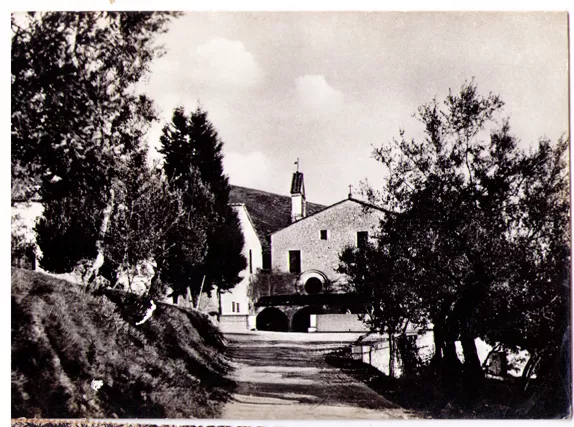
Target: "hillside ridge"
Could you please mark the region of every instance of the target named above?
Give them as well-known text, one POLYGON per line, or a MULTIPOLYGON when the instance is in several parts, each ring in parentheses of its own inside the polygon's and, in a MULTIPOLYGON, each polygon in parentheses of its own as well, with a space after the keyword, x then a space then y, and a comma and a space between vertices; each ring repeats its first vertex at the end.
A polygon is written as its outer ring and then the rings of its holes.
MULTIPOLYGON (((268 249, 267 237, 271 234, 279 230, 288 226, 291 222, 291 197, 260 190, 244 187, 232 185, 230 195, 230 202, 244 204, 247 208, 264 249, 268 249)), ((320 204, 306 202, 307 215, 311 215, 320 211, 327 207, 320 204)))

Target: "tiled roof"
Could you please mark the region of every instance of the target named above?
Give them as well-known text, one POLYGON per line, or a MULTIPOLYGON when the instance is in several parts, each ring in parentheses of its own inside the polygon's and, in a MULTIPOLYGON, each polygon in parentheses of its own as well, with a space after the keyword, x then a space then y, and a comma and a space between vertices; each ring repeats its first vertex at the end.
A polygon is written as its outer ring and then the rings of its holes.
MULTIPOLYGON (((264 249, 268 249, 268 245, 267 236, 279 230, 288 226, 291 222, 291 197, 243 187, 235 186, 231 186, 230 199, 230 203, 240 203, 245 204, 264 249)), ((325 208, 325 206, 307 202, 307 215, 313 214, 325 208)))

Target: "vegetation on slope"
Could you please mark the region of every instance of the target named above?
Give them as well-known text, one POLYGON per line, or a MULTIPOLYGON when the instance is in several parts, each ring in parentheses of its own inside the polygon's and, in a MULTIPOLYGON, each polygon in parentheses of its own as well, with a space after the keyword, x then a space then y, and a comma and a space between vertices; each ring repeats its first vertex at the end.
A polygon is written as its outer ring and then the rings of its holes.
POLYGON ((213 418, 219 415, 219 408, 229 397, 233 383, 224 376, 228 368, 222 355, 224 345, 222 336, 206 317, 198 313, 158 304, 151 318, 141 325, 135 325, 142 317, 124 298, 85 293, 81 287, 40 273, 18 269, 12 269, 12 417, 72 418, 93 417, 213 418))

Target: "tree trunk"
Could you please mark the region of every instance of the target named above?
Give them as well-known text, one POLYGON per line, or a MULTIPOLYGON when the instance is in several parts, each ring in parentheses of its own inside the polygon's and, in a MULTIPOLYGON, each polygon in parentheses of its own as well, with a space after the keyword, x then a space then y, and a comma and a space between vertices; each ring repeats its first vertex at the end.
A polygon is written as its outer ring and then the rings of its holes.
POLYGON ((395 378, 395 368, 395 341, 394 334, 390 332, 388 332, 389 346, 389 377, 391 378, 395 378))
POLYGON ((543 352, 532 352, 530 357, 523 370, 522 379, 525 380, 526 385, 525 386, 525 390, 528 386, 532 376, 535 372, 541 361, 543 352))
POLYGON ((84 277, 84 284, 87 285, 97 278, 100 268, 104 263, 104 239, 107 232, 109 222, 114 207, 115 199, 115 192, 112 186, 110 189, 110 197, 107 205, 102 214, 103 214, 102 225, 101 223, 98 239, 96 242, 97 255, 92 265, 84 277))
POLYGON ((416 343, 416 337, 409 337, 404 330, 397 340, 397 352, 400 356, 400 363, 401 361, 403 375, 407 376, 411 375, 416 372, 419 365, 418 350, 416 343))
POLYGON ((465 371, 473 377, 483 377, 483 373, 480 361, 478 356, 474 337, 468 329, 464 328, 461 335, 461 342, 463 350, 464 358, 464 367, 465 371))
POLYGON ((460 370, 462 364, 457 355, 456 351, 455 340, 447 340, 443 342, 443 365, 447 365, 451 370, 460 370))
POLYGON ((444 340, 443 335, 442 326, 439 322, 435 322, 433 326, 433 334, 434 348, 435 346, 434 353, 431 363, 436 368, 440 367, 443 356, 442 351, 444 340))
POLYGON ((433 335, 435 347, 435 353, 432 360, 435 372, 448 391, 454 390, 455 385, 459 379, 462 371, 462 364, 457 355, 455 343, 456 337, 452 330, 447 327, 446 318, 441 321, 434 320, 433 325, 433 335))
POLYGON ((222 311, 221 293, 220 288, 221 287, 217 286, 218 305, 218 321, 221 321, 222 311))
POLYGON ((490 351, 484 360, 481 365, 481 368, 484 369, 486 368, 489 360, 491 356, 498 352, 502 347, 502 345, 501 343, 497 343, 490 351))
POLYGON ((461 342, 463 349, 464 358, 463 375, 463 385, 460 397, 463 404, 469 408, 473 406, 477 398, 481 395, 484 384, 484 375, 476 349, 475 338, 471 328, 464 322, 461 323, 461 342))
MULTIPOLYGON (((200 311, 200 305, 202 298, 203 291, 206 278, 206 276, 204 273, 202 280, 199 292, 195 298, 192 296, 193 300, 192 303, 196 310, 200 311)), ((190 289, 189 287, 186 289, 190 289)))
POLYGON ((185 297, 186 303, 186 307, 193 308, 194 306, 194 302, 191 293, 190 286, 186 287, 186 293, 185 297))
POLYGON ((526 401, 519 410, 519 416, 531 418, 567 418, 571 416, 572 404, 571 367, 571 340, 569 330, 564 332, 562 342, 559 348, 551 349, 535 354, 535 360, 533 360, 531 372, 536 370, 538 386, 526 401))
MULTIPOLYGON (((475 337, 473 325, 474 321, 474 315, 478 302, 483 299, 485 291, 485 287, 484 283, 489 283, 485 280, 477 280, 469 285, 458 302, 453 314, 455 319, 458 319, 460 331, 460 339, 463 350, 464 358, 464 368, 465 374, 470 382, 470 388, 476 386, 475 381, 484 377, 481 364, 478 356, 475 341, 475 337)), ((476 274, 478 278, 485 277, 479 268, 476 274)))

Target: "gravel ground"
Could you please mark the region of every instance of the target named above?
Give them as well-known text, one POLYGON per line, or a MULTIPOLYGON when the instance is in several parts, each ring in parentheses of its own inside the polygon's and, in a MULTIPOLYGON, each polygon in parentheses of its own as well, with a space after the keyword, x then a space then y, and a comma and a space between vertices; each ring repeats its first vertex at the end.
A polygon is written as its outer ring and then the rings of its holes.
POLYGON ((417 414, 406 410, 387 400, 362 383, 343 373, 338 369, 327 364, 324 359, 327 353, 345 346, 357 339, 360 334, 304 334, 268 332, 264 333, 255 332, 247 334, 230 334, 226 335, 230 357, 235 368, 233 379, 239 384, 233 399, 224 408, 222 418, 235 420, 246 419, 279 419, 283 420, 302 419, 405 419, 418 418, 417 414))

